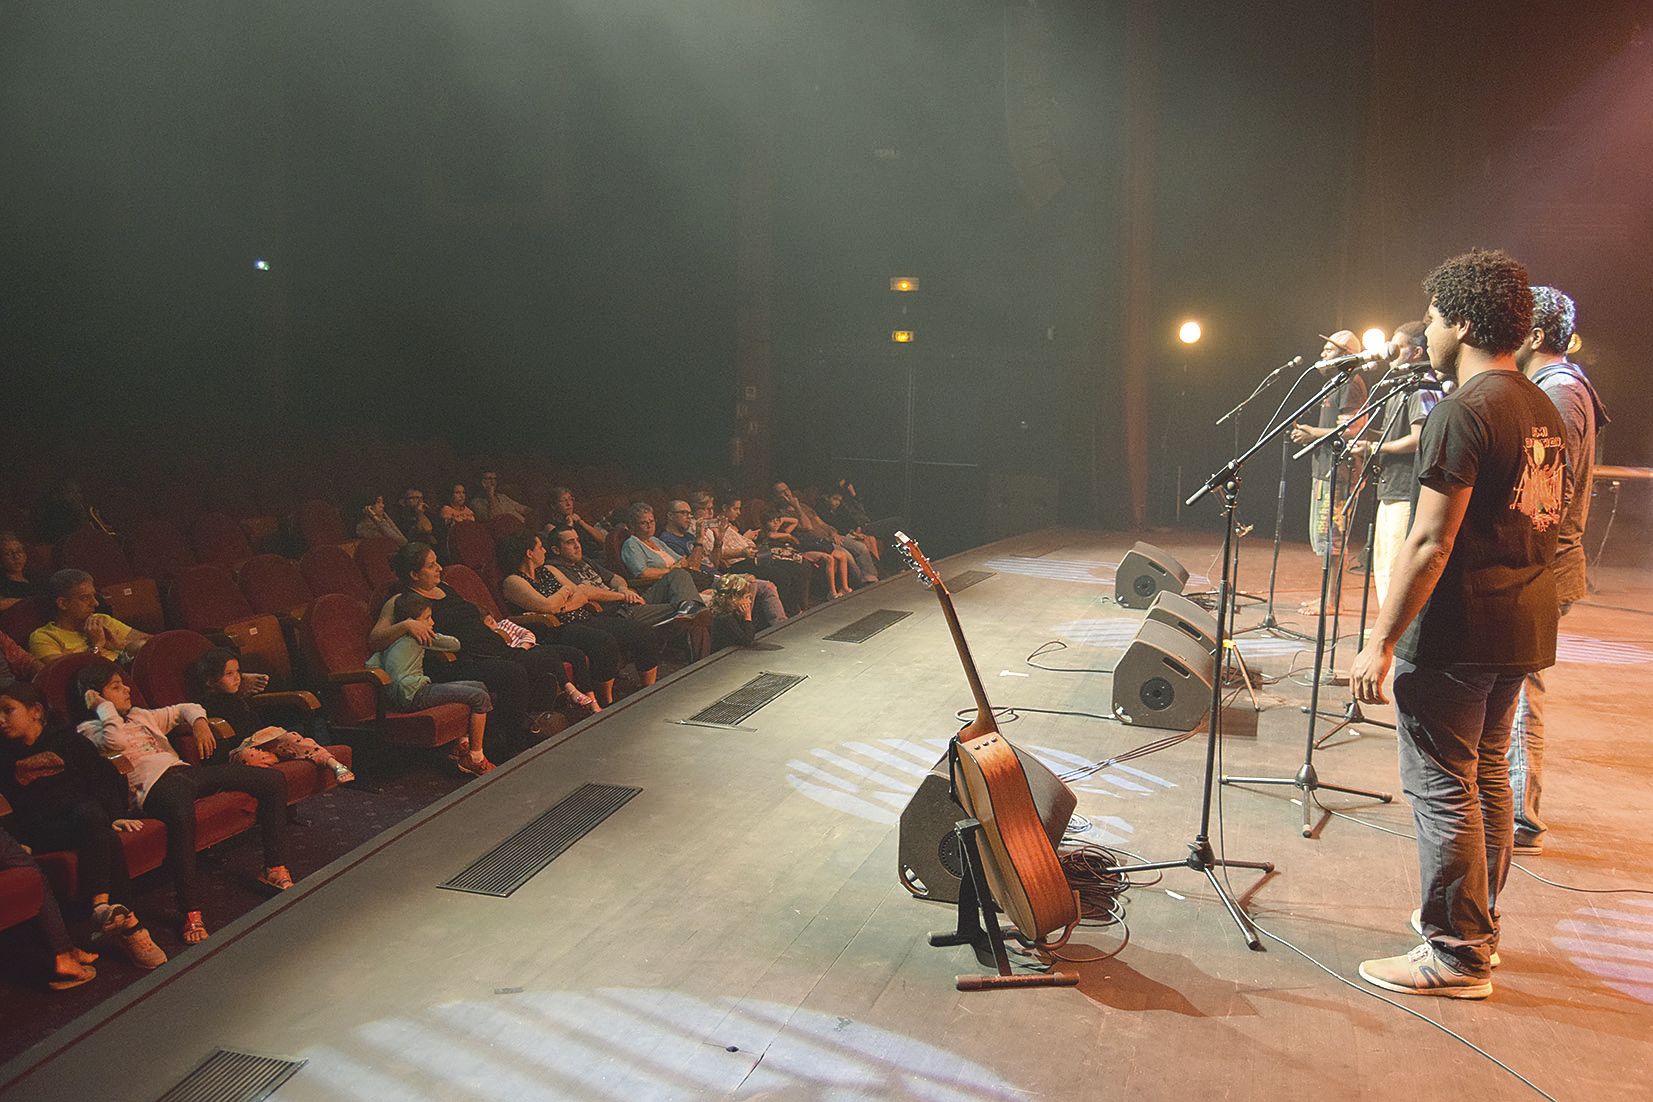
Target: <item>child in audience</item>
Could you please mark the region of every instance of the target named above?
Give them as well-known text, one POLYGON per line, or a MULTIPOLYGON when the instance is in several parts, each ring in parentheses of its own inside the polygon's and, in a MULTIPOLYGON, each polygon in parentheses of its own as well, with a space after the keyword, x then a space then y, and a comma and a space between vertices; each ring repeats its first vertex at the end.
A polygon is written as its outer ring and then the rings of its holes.
POLYGON ((484 775, 496 767, 484 754, 484 736, 487 714, 493 709, 493 698, 481 681, 461 680, 439 683, 432 681, 423 668, 425 649, 458 653, 461 643, 454 637, 434 632, 434 621, 431 600, 409 590, 395 597, 392 614, 396 623, 411 620, 427 625, 434 634, 427 648, 411 635, 403 635, 368 659, 368 666, 385 670, 391 680, 383 689, 388 703, 401 711, 416 711, 443 703, 464 703, 471 709, 470 732, 466 745, 453 760, 462 772, 476 776, 484 775))
POLYGON ((188 725, 203 760, 211 757, 217 743, 201 706, 190 702, 154 710, 135 707, 120 667, 100 658, 78 671, 69 705, 77 730, 107 757, 124 759, 130 806, 143 815, 160 819, 167 827, 167 865, 172 873, 180 910, 185 914, 181 937, 187 945, 202 942, 208 935, 196 899, 196 799, 222 791, 240 791, 255 798, 265 864, 258 881, 281 892, 292 887, 293 879, 283 860, 286 801, 286 778, 278 771, 233 764, 188 765, 173 749, 167 735, 175 728, 188 725))
POLYGON ((236 742, 230 746, 220 745, 217 757, 235 764, 269 768, 281 761, 304 759, 333 772, 341 785, 356 780, 354 773, 317 742, 297 732, 260 723, 248 699, 268 685, 268 676, 258 674, 242 675, 237 654, 226 648, 214 648, 203 655, 192 668, 192 689, 198 694, 209 717, 226 720, 235 732, 236 742))

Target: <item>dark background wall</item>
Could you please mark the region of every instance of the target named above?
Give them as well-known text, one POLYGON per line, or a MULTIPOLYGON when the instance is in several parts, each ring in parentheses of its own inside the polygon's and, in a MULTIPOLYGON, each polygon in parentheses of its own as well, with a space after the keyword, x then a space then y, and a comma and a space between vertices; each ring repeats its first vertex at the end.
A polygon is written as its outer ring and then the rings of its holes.
MULTIPOLYGON (((269 5, 235 1, 167 4, 17 3, 0 12, 0 352, 13 449, 156 422, 295 434, 368 425, 393 438, 443 437, 462 451, 517 447, 561 458, 602 456, 689 474, 726 469, 736 431, 739 261, 752 210, 764 211, 769 305, 758 341, 772 373, 776 472, 803 482, 843 469, 937 524, 961 515, 960 542, 1022 520, 1127 521, 1122 302, 1131 281, 1146 294, 1151 521, 1177 521, 1176 493, 1227 457, 1234 437, 1208 426, 1261 375, 1335 327, 1392 326, 1422 312, 1418 280, 1435 262, 1472 244, 1502 245, 1579 298, 1586 358, 1619 418, 1607 447, 1611 462, 1653 463, 1639 351, 1650 343, 1653 56, 1641 2, 1602 2, 1578 19, 1549 4, 1372 0, 1160 4, 1058 3, 582 0, 269 5), (1146 264, 1126 263, 1129 172, 1148 184, 1146 264), (1182 317, 1200 318, 1208 338, 1189 350, 1173 339, 1182 317), (1145 160, 1128 161, 1129 127, 1150 137, 1145 160), (892 296, 892 275, 919 276, 918 295, 892 296), (896 327, 915 330, 913 345, 890 345, 896 327), (1131 96, 1132 66, 1150 94, 1131 96)), ((1253 468, 1244 511, 1272 521, 1273 458, 1253 468)))

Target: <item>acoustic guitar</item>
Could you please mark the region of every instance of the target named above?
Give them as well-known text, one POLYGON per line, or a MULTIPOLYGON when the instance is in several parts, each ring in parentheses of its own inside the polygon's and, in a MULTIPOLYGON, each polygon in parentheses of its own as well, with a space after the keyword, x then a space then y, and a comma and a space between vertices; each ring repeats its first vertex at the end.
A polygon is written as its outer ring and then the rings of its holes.
POLYGON ((997 903, 1026 941, 1056 947, 1065 941, 1079 919, 1077 896, 1071 889, 1046 831, 1016 752, 999 731, 946 586, 916 542, 899 531, 894 536, 899 551, 918 576, 937 596, 976 704, 976 717, 953 737, 957 747, 953 780, 956 796, 967 814, 981 823, 982 856, 986 878, 997 903))

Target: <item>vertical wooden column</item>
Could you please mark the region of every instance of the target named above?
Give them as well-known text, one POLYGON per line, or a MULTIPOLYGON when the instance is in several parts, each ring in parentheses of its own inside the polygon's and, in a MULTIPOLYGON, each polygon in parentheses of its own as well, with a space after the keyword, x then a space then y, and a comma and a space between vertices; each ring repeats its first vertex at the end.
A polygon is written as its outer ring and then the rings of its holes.
MULTIPOLYGON (((1123 426, 1130 524, 1139 529, 1147 524, 1148 472, 1148 417, 1147 384, 1154 346, 1153 321, 1152 254, 1154 215, 1154 151, 1156 112, 1156 6, 1148 0, 1134 0, 1126 6, 1126 49, 1123 199, 1124 243, 1122 254, 1122 372, 1123 426)), ((1103 476, 1099 470, 1094 477, 1099 484, 1103 476)))

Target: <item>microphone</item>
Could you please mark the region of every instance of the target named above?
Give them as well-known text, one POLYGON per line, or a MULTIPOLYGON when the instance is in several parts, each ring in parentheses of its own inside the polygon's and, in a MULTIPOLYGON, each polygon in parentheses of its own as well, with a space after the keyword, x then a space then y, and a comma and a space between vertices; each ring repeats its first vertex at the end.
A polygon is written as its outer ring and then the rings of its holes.
POLYGON ((1387 343, 1378 348, 1317 361, 1312 365, 1314 369, 1324 374, 1347 367, 1352 364, 1367 364, 1392 359, 1396 353, 1395 346, 1387 343))

